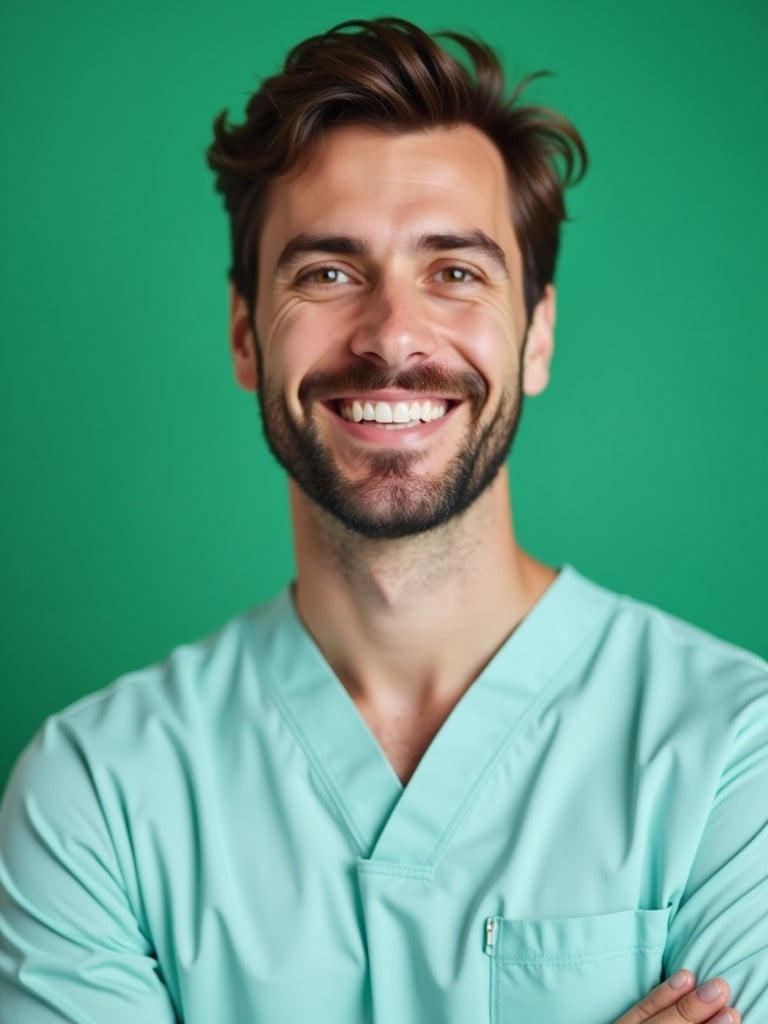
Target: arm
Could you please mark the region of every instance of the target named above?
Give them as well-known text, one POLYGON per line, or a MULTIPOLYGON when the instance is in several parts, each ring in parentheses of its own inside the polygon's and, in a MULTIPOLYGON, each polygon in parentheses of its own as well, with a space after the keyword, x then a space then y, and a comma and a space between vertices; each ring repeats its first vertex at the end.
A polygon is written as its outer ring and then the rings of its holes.
POLYGON ((146 934, 121 873, 92 778, 75 745, 66 743, 60 732, 49 727, 22 759, 10 781, 0 813, 0 1000, 4 1020, 22 1024, 172 1024, 178 1020, 146 934))
POLYGON ((768 696, 761 692, 765 683, 756 679, 756 696, 748 701, 732 728, 731 746, 682 897, 671 921, 664 965, 668 975, 685 965, 702 977, 720 973, 730 984, 736 1005, 748 1021, 768 1020, 768 696))
MULTIPOLYGON (((62 745, 58 737, 48 736, 21 761, 10 783, 0 815, 0 1002, 5 1020, 23 1024, 173 1024, 179 1020, 120 873, 96 792, 86 768, 74 749, 62 745)), ((720 982, 715 999, 701 1000, 688 971, 658 987, 615 1024, 726 1024, 715 1017, 728 1001, 728 986, 720 982)), ((739 1024, 740 1016, 733 1010, 730 1024, 739 1024)))

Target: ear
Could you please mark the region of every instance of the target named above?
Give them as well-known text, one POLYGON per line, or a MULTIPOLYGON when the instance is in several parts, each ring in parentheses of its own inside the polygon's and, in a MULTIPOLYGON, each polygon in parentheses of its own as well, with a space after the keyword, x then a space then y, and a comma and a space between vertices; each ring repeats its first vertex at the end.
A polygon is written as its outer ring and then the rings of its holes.
POLYGON ((554 348, 554 332, 556 317, 556 299, 554 285, 547 284, 541 297, 534 309, 528 331, 523 360, 523 390, 525 395, 532 396, 539 394, 546 388, 549 380, 549 370, 554 348))
POLYGON ((247 303, 243 296, 230 283, 230 346, 233 362, 234 373, 238 384, 245 390, 256 391, 258 384, 256 352, 256 344, 247 303))

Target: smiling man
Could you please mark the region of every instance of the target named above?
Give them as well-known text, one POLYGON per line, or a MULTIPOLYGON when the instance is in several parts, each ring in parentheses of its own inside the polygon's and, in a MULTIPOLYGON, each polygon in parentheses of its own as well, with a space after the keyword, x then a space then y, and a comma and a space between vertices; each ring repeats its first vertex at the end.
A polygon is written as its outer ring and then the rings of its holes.
POLYGON ((530 394, 544 387, 552 337, 553 303, 551 289, 545 289, 529 330, 521 287, 521 258, 510 216, 506 171, 500 153, 482 132, 468 124, 382 137, 380 130, 354 125, 331 132, 307 168, 274 191, 262 228, 255 324, 262 346, 254 345, 248 302, 236 296, 236 358, 240 383, 253 388, 261 376, 263 421, 272 449, 304 493, 351 530, 366 537, 391 538, 424 533, 465 511, 491 483, 505 492, 499 470, 505 461, 520 412, 522 343, 528 328, 526 389, 530 394), (306 339, 329 338, 322 348, 306 339))
POLYGON ((289 474, 297 579, 273 603, 242 615, 205 643, 179 648, 165 664, 132 675, 50 720, 17 768, 0 820, 0 988, 5 1022, 292 1024, 507 1024, 739 1024, 739 1010, 755 1023, 768 1016, 768 675, 763 662, 656 611, 605 591, 569 567, 547 567, 519 548, 513 531, 506 464, 524 401, 547 387, 555 326, 554 276, 565 187, 586 163, 582 139, 562 116, 505 96, 501 71, 490 49, 461 36, 449 37, 464 63, 406 21, 348 23, 299 45, 251 99, 242 125, 218 119, 209 158, 232 222, 231 345, 237 382, 258 395, 267 442, 289 474))

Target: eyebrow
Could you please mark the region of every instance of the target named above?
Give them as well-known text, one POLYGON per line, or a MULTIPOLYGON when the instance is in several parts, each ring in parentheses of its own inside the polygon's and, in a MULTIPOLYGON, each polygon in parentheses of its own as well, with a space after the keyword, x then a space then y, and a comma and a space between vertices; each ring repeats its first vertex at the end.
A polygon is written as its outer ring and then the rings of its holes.
POLYGON ((452 233, 424 234, 417 239, 414 247, 416 252, 435 252, 444 251, 467 250, 479 252, 490 258, 503 272, 507 277, 509 273, 503 249, 491 238, 484 232, 478 229, 474 229, 465 233, 456 234, 452 233))
POLYGON ((348 236, 329 236, 301 233, 290 240, 283 248, 277 260, 275 267, 276 273, 287 268, 301 256, 312 253, 326 253, 334 255, 345 255, 364 256, 368 254, 367 248, 360 239, 348 236))
MULTIPOLYGON (((275 273, 285 270, 300 257, 312 253, 324 253, 335 255, 370 256, 370 251, 362 239, 353 236, 337 235, 316 235, 301 233, 288 241, 281 251, 275 266, 275 273)), ((411 248, 416 253, 465 250, 479 252, 490 258, 507 277, 509 273, 503 249, 482 230, 476 229, 463 233, 428 233, 418 236, 411 248)))

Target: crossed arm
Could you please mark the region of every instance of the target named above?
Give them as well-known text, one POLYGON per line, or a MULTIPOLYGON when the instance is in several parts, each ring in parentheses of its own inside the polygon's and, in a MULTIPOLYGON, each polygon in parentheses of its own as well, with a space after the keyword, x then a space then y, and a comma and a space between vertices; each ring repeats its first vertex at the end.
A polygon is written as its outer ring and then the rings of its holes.
MULTIPOLYGON (((33 759, 11 787, 0 817, 0 1020, 29 1024, 117 1024, 139 1020, 152 1024, 180 1024, 175 1002, 129 896, 107 843, 98 799, 81 800, 88 773, 80 759, 54 762, 33 759), (39 794, 41 801, 26 799, 30 792, 39 794)), ((723 776, 681 900, 670 926, 664 969, 671 976, 613 1024, 740 1024, 742 1016, 729 1006, 732 994, 725 980, 705 981, 721 971, 733 987, 734 1000, 749 1024, 759 1024, 768 1010, 768 723, 754 715, 740 728, 735 752, 723 776), (697 988, 693 971, 703 983, 697 988)))

